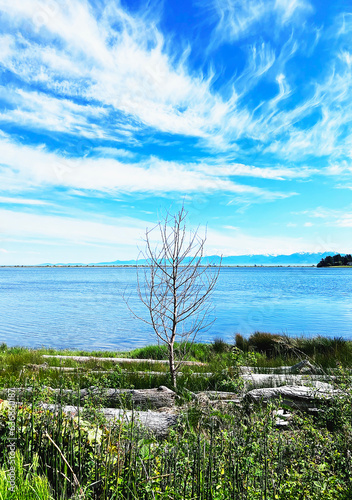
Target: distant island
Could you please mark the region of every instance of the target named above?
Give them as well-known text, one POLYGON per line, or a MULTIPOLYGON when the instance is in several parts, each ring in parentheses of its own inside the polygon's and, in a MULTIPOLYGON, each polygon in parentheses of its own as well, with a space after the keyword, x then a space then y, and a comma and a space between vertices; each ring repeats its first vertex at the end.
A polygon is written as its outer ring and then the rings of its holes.
POLYGON ((337 254, 333 256, 329 255, 324 258, 322 258, 320 262, 317 265, 317 267, 329 267, 348 266, 352 266, 352 258, 351 254, 341 255, 342 254, 337 254))

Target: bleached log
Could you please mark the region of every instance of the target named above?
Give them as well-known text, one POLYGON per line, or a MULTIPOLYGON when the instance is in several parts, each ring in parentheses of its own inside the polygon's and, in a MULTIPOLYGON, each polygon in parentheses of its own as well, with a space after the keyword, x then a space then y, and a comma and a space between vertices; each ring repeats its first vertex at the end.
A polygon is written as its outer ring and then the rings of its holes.
POLYGON ((342 391, 336 390, 331 384, 315 381, 315 387, 287 385, 279 387, 271 388, 254 389, 245 394, 244 401, 252 403, 263 403, 265 404, 273 400, 281 399, 283 404, 295 408, 302 410, 307 410, 330 402, 335 398, 342 396, 342 391))
MULTIPOLYGON (((112 408, 103 408, 98 410, 114 426, 122 422, 129 423, 133 422, 135 425, 144 427, 158 437, 166 437, 172 427, 176 425, 179 419, 178 415, 164 412, 146 411, 130 411, 112 408)), ((84 408, 70 405, 62 406, 42 403, 39 407, 54 412, 62 412, 73 417, 83 413, 84 408)))
MULTIPOLYGON (((148 408, 152 408, 156 409, 164 407, 170 408, 174 406, 176 395, 173 391, 164 386, 152 389, 137 390, 129 389, 99 388, 94 386, 87 389, 82 389, 79 391, 68 389, 55 389, 48 387, 42 387, 50 394, 55 395, 59 401, 62 397, 66 398, 71 396, 76 402, 78 399, 83 402, 89 397, 94 397, 101 398, 111 405, 116 406, 128 403, 135 407, 148 408)), ((11 388, 12 393, 16 395, 17 400, 28 398, 33 395, 33 391, 32 387, 25 387, 23 388, 11 388)), ((8 388, 0 392, 0 396, 7 398, 8 388)))

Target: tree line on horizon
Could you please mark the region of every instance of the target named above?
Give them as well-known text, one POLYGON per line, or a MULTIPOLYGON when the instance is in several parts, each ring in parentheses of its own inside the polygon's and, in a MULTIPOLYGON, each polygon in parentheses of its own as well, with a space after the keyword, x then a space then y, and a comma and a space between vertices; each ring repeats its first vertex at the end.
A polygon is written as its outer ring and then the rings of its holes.
POLYGON ((337 255, 324 257, 321 260, 317 265, 317 267, 322 267, 341 266, 352 265, 352 258, 351 254, 347 254, 343 256, 340 254, 335 254, 337 255))

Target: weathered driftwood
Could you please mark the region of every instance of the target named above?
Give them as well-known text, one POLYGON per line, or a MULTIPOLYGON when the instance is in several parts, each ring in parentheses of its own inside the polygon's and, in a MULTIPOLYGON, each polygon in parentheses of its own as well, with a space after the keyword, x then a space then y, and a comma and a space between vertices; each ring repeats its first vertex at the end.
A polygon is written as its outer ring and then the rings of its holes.
MULTIPOLYGON (((288 374, 273 374, 275 373, 268 374, 250 373, 252 374, 242 375, 242 379, 244 380, 245 384, 245 390, 247 390, 251 387, 278 387, 284 385, 313 385, 325 378, 321 375, 300 374, 296 375, 287 373, 288 374)), ((336 377, 332 376, 328 376, 326 380, 332 380, 336 377)))
POLYGON ((315 366, 311 364, 308 360, 303 360, 296 364, 292 366, 291 366, 290 370, 292 373, 309 374, 314 374, 319 372, 319 369, 315 366))
MULTIPOLYGON (((110 408, 103 408, 99 410, 112 425, 117 425, 121 422, 129 423, 133 422, 137 426, 139 425, 151 431, 158 437, 165 437, 171 428, 177 424, 179 417, 175 414, 163 412, 147 411, 132 411, 110 408)), ((84 408, 70 405, 66 406, 61 406, 43 403, 38 406, 53 412, 63 411, 62 412, 73 417, 83 413, 84 408)))
POLYGON ((211 401, 221 401, 225 400, 227 401, 232 400, 237 401, 239 397, 238 393, 233 392, 217 391, 201 391, 194 393, 197 395, 195 396, 205 395, 211 401))
POLYGON ((96 388, 90 390, 90 395, 102 397, 109 402, 114 403, 114 405, 118 404, 124 401, 131 403, 136 407, 151 408, 161 408, 165 407, 170 408, 174 406, 176 393, 164 386, 161 386, 156 389, 133 390, 127 389, 106 389, 96 388))
MULTIPOLYGON (((265 370, 266 373, 283 374, 316 374, 323 373, 321 369, 311 363, 307 360, 303 360, 292 366, 266 367, 265 370)), ((240 366, 240 373, 245 375, 256 372, 256 368, 245 366, 240 366)))
POLYGON ((271 388, 254 389, 245 394, 243 400, 252 403, 263 403, 265 404, 273 400, 281 399, 283 404, 295 408, 302 410, 307 410, 318 407, 324 404, 331 402, 333 399, 341 396, 341 391, 337 390, 330 384, 316 381, 315 383, 315 387, 301 386, 296 385, 290 386, 286 385, 281 387, 271 388))
MULTIPOLYGON (((74 398, 74 400, 84 402, 86 398, 90 397, 101 398, 108 404, 115 406, 125 404, 129 404, 135 407, 148 408, 152 408, 156 409, 165 407, 170 408, 174 406, 176 394, 171 390, 164 386, 160 386, 159 388, 151 389, 138 390, 91 387, 87 389, 83 389, 76 391, 69 389, 53 389, 49 387, 44 387, 48 394, 54 396, 59 402, 63 398, 74 398)), ((32 387, 26 387, 22 388, 14 388, 10 389, 16 396, 17 400, 31 397, 33 393, 32 387)), ((8 390, 0 391, 0 396, 7 398, 8 390)))
MULTIPOLYGON (((78 356, 58 355, 42 355, 43 358, 48 359, 54 359, 71 360, 81 362, 93 361, 98 362, 126 363, 138 363, 161 364, 169 364, 168 360, 139 359, 125 358, 101 357, 78 356)), ((204 366, 206 363, 191 361, 182 361, 181 364, 187 366, 204 366)))

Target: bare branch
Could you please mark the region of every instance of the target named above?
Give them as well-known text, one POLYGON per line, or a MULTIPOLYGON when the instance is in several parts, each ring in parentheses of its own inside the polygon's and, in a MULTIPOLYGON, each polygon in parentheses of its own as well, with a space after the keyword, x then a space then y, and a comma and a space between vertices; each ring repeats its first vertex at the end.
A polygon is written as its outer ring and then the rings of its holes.
POLYGON ((187 354, 187 346, 192 345, 198 334, 211 326, 214 320, 208 318, 212 308, 209 299, 218 279, 221 263, 216 271, 211 265, 202 265, 206 236, 206 231, 203 237, 199 235, 199 227, 193 232, 186 232, 186 225, 187 213, 183 205, 179 212, 172 216, 168 211, 159 223, 150 230, 146 230, 145 236, 146 250, 141 254, 147 263, 141 278, 138 265, 137 269, 137 290, 139 298, 148 311, 148 320, 141 318, 132 311, 135 317, 139 318, 152 327, 157 338, 168 345, 170 373, 173 384, 176 388, 176 374, 182 360, 187 354), (175 342, 184 342, 184 351, 176 362, 175 358, 175 342), (152 247, 152 235, 156 230, 159 234, 160 240, 159 246, 152 247))

